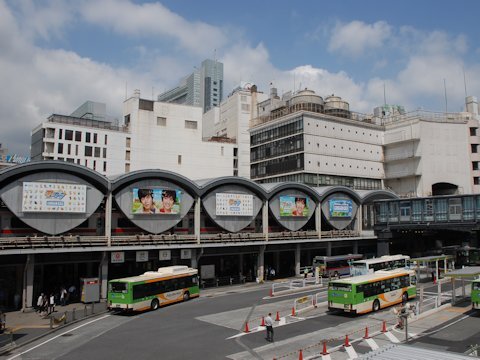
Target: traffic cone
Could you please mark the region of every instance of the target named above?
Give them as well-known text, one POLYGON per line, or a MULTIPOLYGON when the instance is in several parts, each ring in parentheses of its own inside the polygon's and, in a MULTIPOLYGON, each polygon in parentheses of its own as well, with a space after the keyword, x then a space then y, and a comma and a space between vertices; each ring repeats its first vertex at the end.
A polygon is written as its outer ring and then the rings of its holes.
POLYGON ((327 355, 329 354, 327 350, 326 340, 325 342, 324 340, 323 345, 323 350, 321 354, 322 355, 327 355))
POLYGON ((384 333, 387 332, 386 323, 385 319, 383 322, 382 329, 381 331, 384 333))
POLYGON ((303 352, 300 348, 299 353, 299 358, 297 359, 302 360, 303 360, 303 352))
POLYGON ((276 317, 275 321, 280 321, 279 313, 277 310, 276 317))
POLYGON ((438 282, 436 280, 436 276, 434 276, 433 279, 433 283, 434 285, 438 282))
POLYGON ((272 287, 270 290, 270 297, 273 297, 274 296, 272 287))
POLYGON ((245 327, 244 331, 245 333, 249 333, 248 321, 246 322, 245 323, 245 327))
POLYGON ((367 325, 365 329, 365 334, 364 339, 368 339, 369 338, 368 327, 367 325))
POLYGON ((347 333, 345 340, 344 346, 347 347, 351 346, 349 342, 348 334, 347 333))
POLYGON ((263 315, 262 318, 261 325, 259 326, 265 326, 265 321, 263 315))
POLYGON ((295 309, 296 308, 292 307, 292 313, 291 314, 292 316, 296 316, 295 313, 295 309))

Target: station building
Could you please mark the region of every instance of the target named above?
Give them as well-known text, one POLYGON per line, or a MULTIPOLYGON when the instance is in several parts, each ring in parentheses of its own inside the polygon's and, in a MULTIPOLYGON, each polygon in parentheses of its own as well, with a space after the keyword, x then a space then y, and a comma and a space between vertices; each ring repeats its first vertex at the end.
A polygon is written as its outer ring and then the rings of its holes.
POLYGON ((11 306, 15 293, 22 295, 24 307, 30 307, 38 294, 73 285, 78 289, 80 278, 99 277, 101 285, 101 294, 105 298, 107 279, 139 274, 163 266, 182 264, 198 268, 202 278, 202 266, 214 270, 214 278, 204 275, 203 285, 213 281, 224 283, 263 280, 265 268, 274 267, 278 277, 298 275, 302 266, 310 266, 315 255, 333 255, 349 253, 377 254, 377 242, 373 232, 373 200, 396 199, 396 194, 385 190, 356 191, 344 186, 312 187, 292 182, 261 184, 239 177, 221 177, 196 182, 176 173, 160 170, 141 170, 108 178, 84 166, 58 161, 35 161, 2 170, 0 174, 0 269, 1 307, 11 306), (155 209, 144 214, 140 194, 147 194, 155 201, 155 209))

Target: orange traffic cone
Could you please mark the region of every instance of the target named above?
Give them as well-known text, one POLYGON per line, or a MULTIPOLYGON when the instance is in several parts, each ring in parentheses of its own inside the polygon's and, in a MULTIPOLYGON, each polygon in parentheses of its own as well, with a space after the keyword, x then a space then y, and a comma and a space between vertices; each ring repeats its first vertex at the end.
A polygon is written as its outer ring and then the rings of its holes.
POLYGON ((263 315, 262 318, 261 325, 259 326, 265 326, 265 321, 263 315))
POLYGON ((348 334, 347 333, 345 340, 344 346, 347 347, 351 346, 349 342, 348 334))
POLYGON ((384 333, 387 332, 386 323, 385 319, 383 322, 382 329, 381 331, 384 333))
POLYGON ((273 297, 274 296, 272 287, 270 290, 270 297, 273 297))
POLYGON ((368 325, 365 329, 365 334, 364 339, 368 339, 369 338, 368 327, 368 325))
POLYGON ((295 309, 296 308, 292 307, 292 311, 291 315, 294 316, 295 316, 295 309))
POLYGON ((325 340, 323 343, 323 350, 321 354, 322 355, 327 355, 329 354, 327 350, 327 346, 325 340))
POLYGON ((277 310, 276 317, 275 321, 280 321, 279 313, 277 310))
POLYGON ((244 332, 247 333, 249 332, 248 322, 249 321, 245 322, 245 327, 244 332))
POLYGON ((300 348, 299 353, 299 358, 297 359, 302 360, 303 360, 303 352, 300 348))

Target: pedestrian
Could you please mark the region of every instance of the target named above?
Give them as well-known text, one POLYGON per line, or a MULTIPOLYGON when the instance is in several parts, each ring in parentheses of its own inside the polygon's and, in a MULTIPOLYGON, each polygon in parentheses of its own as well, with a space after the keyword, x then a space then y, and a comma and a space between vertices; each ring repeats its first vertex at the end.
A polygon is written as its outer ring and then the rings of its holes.
POLYGON ((308 267, 305 267, 304 270, 304 278, 307 278, 308 274, 308 267))
POLYGON ((275 270, 273 267, 270 269, 270 273, 271 279, 274 279, 276 274, 275 270))
POLYGON ((50 314, 54 312, 55 310, 55 298, 53 293, 51 293, 49 298, 48 309, 48 313, 50 314))
POLYGON ((74 298, 76 294, 76 289, 75 285, 71 285, 68 290, 69 296, 69 302, 73 302, 74 300, 74 298))
POLYGON ((267 335, 266 340, 272 342, 273 342, 274 331, 273 330, 273 321, 271 315, 273 314, 269 313, 267 317, 264 319, 266 328, 267 335))
POLYGON ((49 300, 47 295, 45 293, 42 298, 42 308, 41 313, 43 312, 47 313, 48 312, 49 304, 49 300))
POLYGON ((65 306, 66 304, 66 300, 67 292, 65 288, 63 286, 60 291, 60 300, 61 306, 65 306))
POLYGON ((38 298, 37 301, 37 305, 36 303, 37 307, 36 312, 41 313, 42 311, 43 303, 43 299, 44 295, 45 294, 41 293, 38 298))

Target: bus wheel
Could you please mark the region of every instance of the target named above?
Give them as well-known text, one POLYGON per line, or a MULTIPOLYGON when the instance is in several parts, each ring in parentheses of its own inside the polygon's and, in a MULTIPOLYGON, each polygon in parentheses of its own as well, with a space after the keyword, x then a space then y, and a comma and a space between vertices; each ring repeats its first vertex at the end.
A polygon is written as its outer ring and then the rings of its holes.
POLYGON ((405 293, 403 293, 402 298, 402 304, 405 305, 407 303, 408 299, 408 295, 405 291, 405 293))
POLYGON ((151 303, 151 310, 157 310, 159 306, 159 302, 158 299, 153 299, 151 303))
POLYGON ((183 296, 183 300, 186 301, 188 301, 190 297, 190 295, 188 291, 186 291, 183 296))
POLYGON ((380 303, 378 299, 377 299, 373 302, 373 306, 372 308, 373 312, 375 312, 379 310, 380 310, 380 303))

